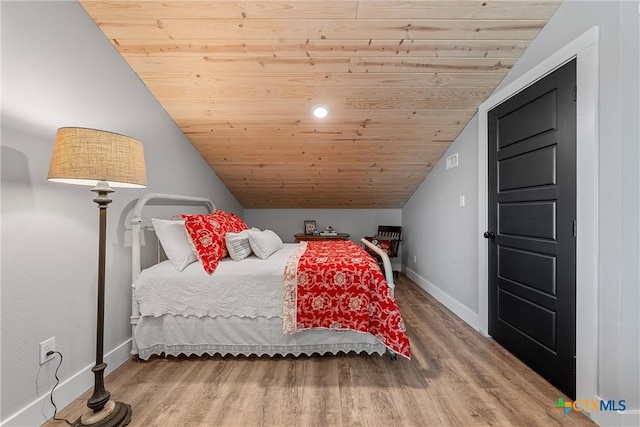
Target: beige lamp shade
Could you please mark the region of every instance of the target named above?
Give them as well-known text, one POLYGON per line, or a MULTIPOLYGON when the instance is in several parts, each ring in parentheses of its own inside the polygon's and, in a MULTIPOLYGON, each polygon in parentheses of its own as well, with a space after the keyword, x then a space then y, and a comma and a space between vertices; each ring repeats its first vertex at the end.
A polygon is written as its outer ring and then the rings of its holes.
POLYGON ((142 143, 130 137, 110 132, 92 129, 72 127, 63 127, 57 131, 48 177, 49 181, 73 184, 94 186, 101 181, 107 181, 111 187, 140 188, 146 187, 146 175, 143 148, 142 143))

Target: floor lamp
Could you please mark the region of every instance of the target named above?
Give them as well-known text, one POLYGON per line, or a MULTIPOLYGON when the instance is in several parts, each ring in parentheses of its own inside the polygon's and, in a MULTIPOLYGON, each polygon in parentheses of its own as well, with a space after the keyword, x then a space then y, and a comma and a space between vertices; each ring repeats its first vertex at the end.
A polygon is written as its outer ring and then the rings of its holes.
POLYGON ((112 201, 108 195, 114 191, 111 187, 138 188, 146 188, 146 175, 142 143, 130 137, 104 131, 84 128, 66 127, 57 131, 48 177, 49 181, 94 186, 91 190, 97 194, 95 200, 99 209, 98 276, 97 315, 96 365, 92 368, 95 378, 93 393, 86 404, 90 410, 81 416, 73 425, 98 427, 111 426, 126 426, 131 420, 131 409, 130 405, 110 400, 110 393, 104 388, 104 371, 107 365, 103 360, 104 324, 106 246, 106 216, 108 204, 112 201))

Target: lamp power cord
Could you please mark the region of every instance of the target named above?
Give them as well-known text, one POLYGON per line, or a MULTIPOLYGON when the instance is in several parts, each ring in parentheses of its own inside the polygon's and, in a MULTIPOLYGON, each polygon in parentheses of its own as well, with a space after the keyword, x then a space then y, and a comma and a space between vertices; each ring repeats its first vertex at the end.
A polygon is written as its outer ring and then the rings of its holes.
POLYGON ((62 421, 66 422, 70 427, 72 424, 71 422, 63 418, 57 418, 56 416, 58 410, 53 398, 53 394, 60 381, 58 374, 59 368, 61 367, 63 360, 63 356, 60 352, 56 351, 47 351, 47 356, 51 355, 56 354, 60 356, 60 360, 58 365, 56 368, 54 376, 55 376, 56 382, 51 391, 50 396, 50 401, 54 408, 54 414, 52 419, 56 421, 62 421))

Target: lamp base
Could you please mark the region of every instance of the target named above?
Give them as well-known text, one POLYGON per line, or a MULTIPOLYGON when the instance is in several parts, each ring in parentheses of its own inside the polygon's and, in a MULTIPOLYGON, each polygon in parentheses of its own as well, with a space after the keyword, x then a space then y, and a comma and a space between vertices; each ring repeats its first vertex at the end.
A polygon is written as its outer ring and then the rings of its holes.
POLYGON ((131 417, 131 406, 121 402, 109 401, 105 406, 103 410, 96 413, 92 412, 84 414, 73 423, 72 427, 121 427, 126 426, 130 423, 131 417))

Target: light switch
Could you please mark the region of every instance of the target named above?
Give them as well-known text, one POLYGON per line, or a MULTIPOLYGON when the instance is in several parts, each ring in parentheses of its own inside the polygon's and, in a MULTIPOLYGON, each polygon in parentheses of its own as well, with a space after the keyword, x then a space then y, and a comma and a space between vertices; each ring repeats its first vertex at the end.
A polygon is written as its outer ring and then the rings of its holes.
POLYGON ((465 206, 465 197, 464 195, 460 195, 459 200, 459 204, 462 208, 463 207, 465 206))

